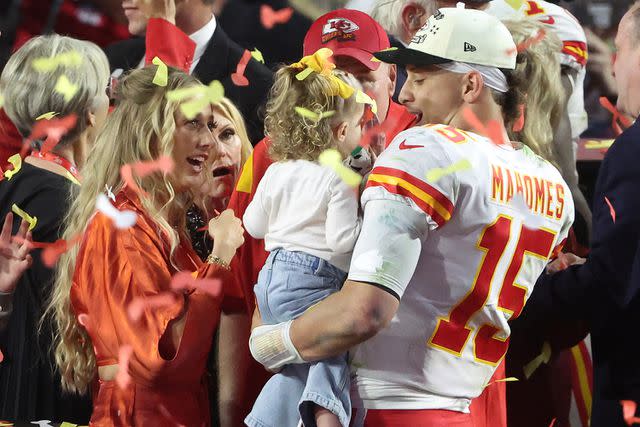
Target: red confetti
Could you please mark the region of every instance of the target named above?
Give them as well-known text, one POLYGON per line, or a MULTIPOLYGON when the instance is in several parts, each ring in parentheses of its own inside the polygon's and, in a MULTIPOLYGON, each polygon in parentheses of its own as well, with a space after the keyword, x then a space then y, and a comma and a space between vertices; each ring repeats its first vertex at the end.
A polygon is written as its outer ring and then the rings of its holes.
POLYGON ((519 107, 520 114, 518 118, 514 124, 512 130, 515 132, 520 132, 523 130, 525 122, 525 105, 521 104, 519 107))
POLYGON ((63 239, 59 239, 53 242, 42 242, 28 241, 17 236, 13 236, 12 240, 21 244, 26 242, 32 249, 43 249, 41 255, 41 259, 44 265, 49 268, 53 268, 55 264, 61 255, 66 252, 77 243, 81 240, 82 236, 78 235, 67 241, 63 239))
POLYGON ((124 345, 119 348, 118 365, 118 371, 115 380, 120 389, 125 389, 129 384, 131 380, 130 376, 128 372, 128 367, 131 356, 133 352, 133 349, 131 345, 124 345))
POLYGON ((191 273, 185 272, 178 272, 172 277, 171 288, 175 290, 182 290, 194 288, 198 289, 215 297, 221 296, 222 290, 222 282, 218 279, 196 279, 191 273))
POLYGON ((630 119, 619 112, 615 106, 611 103, 607 97, 603 96, 599 98, 599 100, 601 105, 613 115, 612 122, 612 127, 616 135, 620 135, 623 131, 622 127, 626 128, 631 127, 632 123, 630 119))
POLYGON ((145 309, 150 308, 148 309, 170 306, 176 302, 176 295, 166 292, 154 296, 142 298, 134 298, 127 308, 128 317, 135 322, 139 320, 145 309))
POLYGON ((637 405, 635 401, 625 400, 621 400, 620 402, 622 406, 623 416, 624 421, 630 426, 636 423, 640 423, 640 417, 635 416, 637 405))
POLYGON ((40 120, 36 121, 28 138, 22 149, 21 157, 25 156, 31 141, 41 139, 46 136, 45 140, 41 147, 40 151, 44 153, 53 150, 63 136, 76 125, 77 119, 77 114, 71 114, 61 118, 53 118, 49 120, 40 120))
POLYGON ((477 116, 470 108, 465 108, 463 112, 464 117, 473 129, 474 128, 480 135, 485 135, 491 139, 496 145, 505 145, 502 127, 498 121, 494 120, 489 122, 488 127, 483 124, 477 116))
POLYGON ((4 356, 1 350, 0 351, 0 363, 4 360, 4 356))
POLYGON ((79 324, 83 326, 86 330, 89 326, 89 317, 87 314, 81 313, 83 314, 78 315, 78 320, 79 324))
POLYGON ((263 4, 260 10, 260 16, 261 22, 264 27, 269 30, 273 28, 277 24, 283 24, 289 21, 293 14, 293 9, 290 7, 286 7, 275 12, 269 5, 263 4))
POLYGON ((550 427, 554 427, 555 424, 557 420, 555 417, 554 420, 553 418, 549 426, 550 427))
POLYGON ((606 196, 604 197, 605 201, 609 207, 611 216, 613 220, 614 224, 616 220, 616 213, 614 208, 608 198, 606 196))
POLYGON ((546 36, 546 31, 542 28, 537 31, 535 35, 526 39, 522 42, 517 45, 515 50, 511 49, 507 51, 507 54, 510 55, 514 53, 519 53, 523 52, 528 49, 533 45, 543 40, 546 36))
POLYGON ((250 51, 245 50, 241 58, 236 67, 236 72, 231 74, 231 78, 233 82, 236 86, 248 86, 249 82, 246 76, 243 75, 249 62, 252 56, 250 51))
POLYGON ((121 176, 127 185, 139 194, 146 195, 146 193, 140 188, 138 186, 133 178, 133 172, 139 177, 143 177, 156 171, 160 171, 165 173, 169 173, 173 170, 174 164, 170 156, 163 156, 156 160, 127 164, 123 165, 120 170, 121 176))

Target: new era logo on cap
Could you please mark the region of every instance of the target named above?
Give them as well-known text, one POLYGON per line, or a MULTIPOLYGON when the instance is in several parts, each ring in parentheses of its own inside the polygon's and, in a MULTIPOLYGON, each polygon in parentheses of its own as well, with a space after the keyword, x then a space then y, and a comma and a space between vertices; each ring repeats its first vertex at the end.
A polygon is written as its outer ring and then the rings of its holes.
POLYGON ((464 42, 464 51, 467 52, 474 52, 477 50, 475 46, 467 42, 464 42))

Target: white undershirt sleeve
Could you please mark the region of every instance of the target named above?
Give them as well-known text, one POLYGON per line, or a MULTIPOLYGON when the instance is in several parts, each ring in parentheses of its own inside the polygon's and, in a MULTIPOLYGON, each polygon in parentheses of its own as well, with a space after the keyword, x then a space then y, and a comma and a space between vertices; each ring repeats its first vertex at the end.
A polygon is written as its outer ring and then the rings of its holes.
POLYGON ((353 253, 348 279, 353 281, 367 282, 385 289, 400 300, 413 274, 419 259, 423 239, 427 236, 428 224, 424 216, 407 204, 396 200, 382 200, 370 200, 365 206, 363 223, 362 228, 353 253))

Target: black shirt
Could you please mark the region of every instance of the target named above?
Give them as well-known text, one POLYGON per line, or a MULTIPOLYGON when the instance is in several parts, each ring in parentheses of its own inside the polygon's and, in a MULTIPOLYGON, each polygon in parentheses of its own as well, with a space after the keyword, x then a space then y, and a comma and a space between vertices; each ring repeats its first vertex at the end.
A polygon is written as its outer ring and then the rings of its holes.
MULTIPOLYGON (((59 375, 53 370, 54 362, 51 350, 51 324, 45 323, 42 333, 37 334, 38 324, 49 298, 55 272, 41 263, 40 250, 33 250, 33 265, 27 270, 18 283, 13 298, 13 311, 4 330, 0 332, 0 347, 4 355, 4 360, 0 365, 0 419, 8 420, 29 421, 48 419, 54 421, 68 421, 79 424, 87 424, 91 411, 90 399, 62 393, 59 375)), ((21 170, 9 180, 0 181, 0 216, 3 220, 14 204, 31 216, 37 217, 37 223, 32 231, 34 242, 54 242, 61 237, 61 225, 68 207, 68 202, 73 184, 67 178, 23 162, 21 170)), ((13 235, 17 232, 21 218, 14 214, 13 235)))

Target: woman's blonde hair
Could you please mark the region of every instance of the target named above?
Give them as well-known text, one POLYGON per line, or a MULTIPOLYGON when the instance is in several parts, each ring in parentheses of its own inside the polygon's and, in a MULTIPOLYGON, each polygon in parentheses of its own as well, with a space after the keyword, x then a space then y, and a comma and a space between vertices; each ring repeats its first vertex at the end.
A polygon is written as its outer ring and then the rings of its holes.
POLYGON ((241 170, 253 150, 246 128, 245 122, 242 115, 232 101, 225 97, 218 103, 213 105, 214 111, 217 110, 221 112, 232 124, 241 141, 241 157, 240 168, 241 170))
POLYGON ((109 66, 106 56, 99 47, 90 42, 53 34, 35 37, 27 42, 10 57, 0 77, 0 91, 5 100, 4 108, 7 114, 22 136, 26 137, 30 134, 37 117, 48 112, 56 112, 60 118, 74 113, 78 118, 75 126, 61 138, 60 144, 74 142, 87 126, 87 114, 93 108, 96 97, 106 92, 109 76, 109 66), (60 63, 44 73, 34 69, 34 61, 49 58, 49 62, 55 63, 61 54, 68 57, 75 56, 78 62, 60 63), (58 81, 63 75, 78 89, 68 102, 63 95, 55 90, 58 81))
MULTIPOLYGON (((512 130, 514 121, 506 123, 511 139, 521 141, 535 153, 545 159, 555 164, 556 160, 553 151, 553 141, 554 131, 558 125, 565 106, 566 96, 561 81, 561 71, 558 55, 562 48, 562 44, 558 37, 547 29, 546 34, 541 40, 533 43, 518 55, 516 69, 513 73, 517 74, 521 83, 519 86, 525 97, 524 106, 525 121, 523 129, 517 133, 512 130)), ((505 21, 513 37, 516 44, 520 44, 536 36, 545 29, 544 25, 531 20, 505 21)))
MULTIPOLYGON (((117 106, 107 120, 89 154, 81 187, 71 198, 71 206, 65 218, 63 238, 67 240, 83 233, 95 211, 95 202, 98 195, 111 186, 116 193, 123 185, 119 169, 125 164, 156 159, 160 156, 171 156, 176 126, 174 115, 180 103, 167 100, 166 95, 168 91, 201 84, 196 78, 174 69, 169 69, 167 87, 161 87, 152 83, 157 67, 153 66, 131 72, 117 87, 117 106)), ((51 301, 44 316, 52 316, 55 328, 54 345, 56 363, 61 374, 63 389, 84 394, 96 373, 96 362, 90 339, 85 329, 80 327, 70 302, 70 293, 78 249, 77 245, 59 259, 51 301)), ((139 198, 148 216, 156 222, 159 236, 166 241, 173 254, 180 240, 179 230, 184 230, 186 211, 194 199, 188 192, 175 192, 168 175, 161 173, 154 173, 142 178, 135 177, 137 185, 148 194, 139 198)))
MULTIPOLYGON (((344 99, 338 95, 332 95, 335 86, 330 77, 314 71, 301 81, 295 77, 301 70, 290 66, 284 66, 277 71, 266 107, 265 133, 272 141, 269 150, 270 157, 276 161, 301 159, 315 161, 324 150, 335 147, 332 127, 357 110, 356 95, 344 99), (295 111, 295 107, 301 107, 318 115, 324 112, 335 111, 334 115, 320 120, 304 117, 295 111)), ((361 85, 351 74, 333 69, 332 74, 357 90, 361 90, 361 85)))

